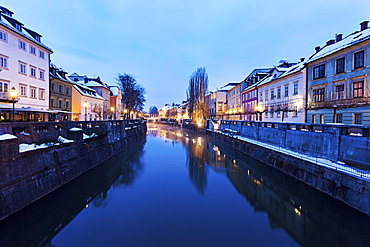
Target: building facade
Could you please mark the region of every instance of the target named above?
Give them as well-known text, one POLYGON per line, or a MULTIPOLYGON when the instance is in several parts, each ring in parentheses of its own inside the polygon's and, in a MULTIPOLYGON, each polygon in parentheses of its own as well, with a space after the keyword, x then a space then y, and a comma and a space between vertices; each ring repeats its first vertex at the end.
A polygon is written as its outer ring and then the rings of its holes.
POLYGON ((98 94, 95 90, 84 85, 80 83, 76 83, 73 87, 72 92, 72 121, 84 121, 103 120, 103 104, 105 99, 98 94))
POLYGON ((59 68, 52 63, 50 63, 50 99, 49 106, 50 110, 54 110, 54 113, 49 113, 49 121, 71 121, 72 117, 72 90, 74 83, 69 80, 66 76, 67 72, 60 68, 59 68))
POLYGON ((336 35, 335 39, 329 40, 323 48, 317 47, 316 52, 307 62, 307 82, 308 86, 307 119, 308 123, 331 123, 354 124, 370 125, 370 30, 368 27, 368 21, 360 23, 360 30, 356 31, 344 38, 340 35, 336 35))
MULTIPOLYGON (((15 105, 17 109, 16 121, 43 121, 47 120, 47 116, 46 112, 49 108, 49 71, 50 55, 53 51, 41 42, 41 35, 34 31, 26 27, 19 21, 13 18, 13 12, 3 7, 0 7, 0 77, 0 103, 8 104, 10 106, 13 100, 9 96, 10 89, 16 90, 18 94, 15 105)), ((7 115, 2 113, 1 119, 6 121, 7 115)))

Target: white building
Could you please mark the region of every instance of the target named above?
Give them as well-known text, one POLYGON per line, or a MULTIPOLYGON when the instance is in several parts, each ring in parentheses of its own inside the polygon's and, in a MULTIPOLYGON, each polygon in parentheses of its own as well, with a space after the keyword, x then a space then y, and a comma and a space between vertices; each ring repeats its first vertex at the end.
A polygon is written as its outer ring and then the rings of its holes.
POLYGON ((257 84, 258 98, 258 108, 260 113, 265 112, 262 116, 263 121, 276 122, 285 122, 304 123, 305 121, 306 82, 306 71, 303 60, 299 64, 293 64, 285 63, 285 66, 277 66, 270 71, 270 75, 257 84))
MULTIPOLYGON (((28 113, 42 112, 48 110, 49 106, 49 69, 50 55, 53 51, 41 42, 41 35, 34 31, 25 27, 21 22, 13 18, 13 12, 5 8, 0 6, 0 98, 1 103, 7 103, 10 107, 12 100, 9 96, 9 90, 13 88, 18 91, 19 98, 15 105, 16 108, 27 108, 31 109, 28 113)), ((29 121, 48 120, 43 118, 43 114, 29 121)), ((16 117, 19 119, 25 117, 20 114, 16 117)), ((7 118, 5 113, 2 118, 7 118)))
POLYGON ((72 119, 74 121, 84 121, 103 120, 103 102, 106 100, 98 94, 95 90, 84 85, 80 83, 76 83, 73 87, 72 92, 72 110, 73 114, 72 119))

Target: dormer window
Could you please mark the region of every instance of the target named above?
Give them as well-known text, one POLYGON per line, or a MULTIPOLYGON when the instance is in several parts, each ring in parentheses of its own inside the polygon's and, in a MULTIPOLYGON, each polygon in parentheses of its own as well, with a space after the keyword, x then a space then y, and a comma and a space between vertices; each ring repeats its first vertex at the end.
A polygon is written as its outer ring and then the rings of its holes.
POLYGON ((22 31, 22 27, 19 23, 15 23, 15 28, 20 31, 22 31))

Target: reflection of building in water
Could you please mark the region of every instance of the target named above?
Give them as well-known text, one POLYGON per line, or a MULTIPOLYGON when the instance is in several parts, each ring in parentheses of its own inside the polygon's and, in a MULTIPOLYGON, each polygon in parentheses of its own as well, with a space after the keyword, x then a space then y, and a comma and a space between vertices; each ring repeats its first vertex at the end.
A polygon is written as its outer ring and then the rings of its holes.
MULTIPOLYGON (((368 217, 336 200, 301 183, 276 170, 272 171, 277 175, 273 177, 263 178, 255 171, 245 165, 243 168, 238 167, 232 170, 227 170, 227 175, 238 192, 246 198, 250 205, 254 207, 256 211, 265 212, 268 214, 270 224, 273 229, 281 227, 302 246, 367 246, 370 240, 369 231, 370 221, 368 217), (363 242, 365 237, 367 242, 363 242)), ((268 170, 263 174, 269 174, 268 170)))
POLYGON ((248 160, 248 165, 235 157, 241 157, 239 152, 228 147, 220 147, 195 135, 168 131, 165 136, 181 143, 188 148, 187 153, 189 172, 189 177, 199 192, 204 193, 207 183, 207 170, 211 169, 219 173, 225 173, 238 192, 245 197, 256 212, 266 212, 272 229, 282 228, 302 246, 367 246, 370 241, 370 221, 369 217, 318 191, 264 164, 254 161, 251 157, 244 156, 241 160, 248 160))

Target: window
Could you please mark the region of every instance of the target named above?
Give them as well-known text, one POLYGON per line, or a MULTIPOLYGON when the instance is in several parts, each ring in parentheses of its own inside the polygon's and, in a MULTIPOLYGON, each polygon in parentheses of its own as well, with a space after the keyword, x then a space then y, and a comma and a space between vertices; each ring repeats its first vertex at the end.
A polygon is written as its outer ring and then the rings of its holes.
POLYGON ((354 82, 353 85, 353 98, 359 98, 364 96, 364 82, 362 81, 358 82, 354 82))
POLYGON ((316 115, 312 115, 312 123, 316 124, 315 123, 317 122, 316 115))
POLYGON ((32 87, 30 87, 30 97, 32 98, 36 98, 36 88, 32 87))
POLYGON ((342 123, 343 122, 343 118, 342 114, 336 114, 335 121, 336 119, 336 123, 342 123))
POLYGON ((36 77, 36 68, 34 67, 30 67, 30 76, 32 77, 36 77))
POLYGON ((8 92, 9 87, 8 83, 4 82, 1 82, 0 80, 0 92, 8 92))
POLYGON ((66 109, 70 109, 70 102, 68 101, 66 101, 65 106, 66 109))
POLYGON ((59 93, 63 93, 64 89, 63 91, 63 85, 59 85, 59 93))
POLYGON ((43 59, 45 58, 45 53, 43 51, 39 51, 39 57, 43 59))
POLYGON ((59 105, 58 106, 59 108, 63 108, 63 100, 59 100, 59 105))
POLYGON ((355 69, 359 68, 364 67, 364 51, 361 51, 354 54, 354 69, 355 69))
POLYGON ((325 64, 324 64, 317 66, 313 68, 313 78, 314 80, 317 79, 325 77, 325 64))
POLYGON ((50 103, 51 105, 51 107, 55 107, 55 100, 56 99, 52 98, 50 103))
POLYGON ((281 97, 281 87, 278 87, 277 90, 277 98, 280 99, 281 97))
POLYGON ((222 111, 223 110, 222 103, 218 103, 218 111, 222 111))
POLYGON ((26 43, 20 40, 19 41, 19 48, 23 50, 26 50, 26 43))
POLYGON ((70 87, 65 87, 65 92, 68 96, 70 93, 70 87))
POLYGON ((270 92, 271 99, 272 101, 275 97, 273 88, 270 92))
POLYGON ((268 101, 268 91, 266 89, 265 94, 265 100, 268 101))
POLYGON ((322 113, 320 116, 320 124, 324 124, 324 116, 322 113))
POLYGON ((26 65, 27 64, 19 63, 19 73, 26 74, 26 65))
POLYGON ((26 94, 27 90, 26 92, 27 89, 27 86, 25 85, 20 85, 20 96, 26 97, 27 96, 27 92, 26 94))
POLYGON ((288 97, 289 95, 289 86, 287 85, 285 85, 284 93, 284 97, 288 97))
POLYGON ((298 116, 298 107, 299 106, 295 105, 293 107, 293 115, 291 116, 296 117, 298 116))
POLYGON ((43 89, 39 89, 39 99, 44 100, 45 98, 45 90, 43 89))
POLYGON ((56 91, 56 84, 54 83, 52 83, 51 88, 52 91, 56 91))
POLYGON ((30 52, 31 54, 36 55, 36 48, 32 46, 29 46, 30 52))
POLYGON ((293 86, 293 95, 297 95, 298 93, 298 83, 294 83, 293 86))
POLYGON ((44 80, 45 78, 45 71, 41 70, 39 70, 39 79, 44 80))
POLYGON ((345 94, 344 89, 344 84, 340 85, 336 85, 335 88, 335 92, 333 94, 332 100, 337 100, 344 99, 345 97, 344 92, 345 94))
POLYGON ((6 37, 8 36, 6 32, 2 31, 0 31, 0 40, 5 41, 3 42, 7 42, 8 38, 6 37))
POLYGON ((354 114, 354 122, 352 123, 357 124, 362 124, 362 114, 354 114))
POLYGON ((321 102, 325 101, 325 88, 323 88, 319 89, 313 90, 313 102, 321 102))
POLYGON ((343 73, 345 70, 345 58, 343 57, 336 60, 336 71, 337 75, 339 73, 343 73))
POLYGON ((272 105, 270 108, 270 117, 273 118, 274 116, 274 108, 272 105))
POLYGON ((264 93, 260 92, 260 101, 263 101, 263 94, 264 93))
POLYGON ((7 66, 8 62, 6 57, 0 57, 0 67, 3 68, 7 68, 7 66))

